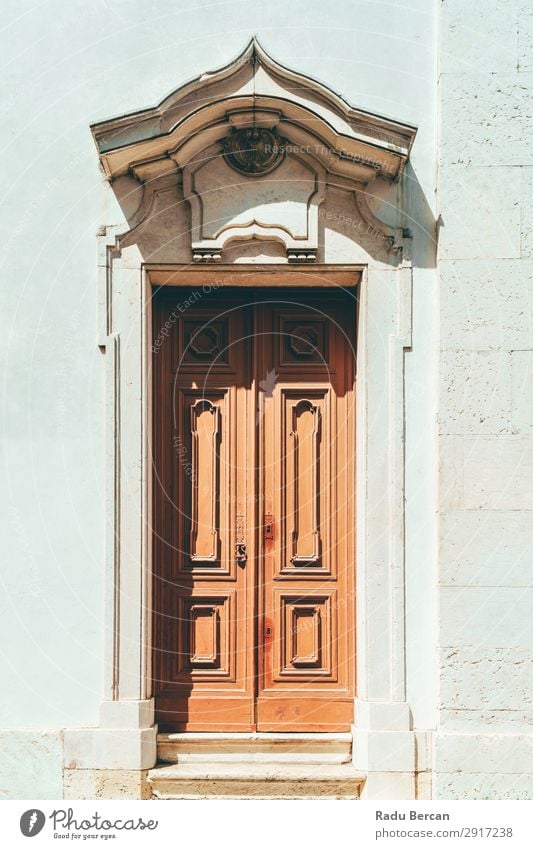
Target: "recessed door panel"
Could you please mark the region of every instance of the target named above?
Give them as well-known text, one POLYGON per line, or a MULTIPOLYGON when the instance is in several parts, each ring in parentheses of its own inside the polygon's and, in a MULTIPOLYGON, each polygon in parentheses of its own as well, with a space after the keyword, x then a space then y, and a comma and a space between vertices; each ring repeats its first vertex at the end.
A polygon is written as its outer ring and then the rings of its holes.
POLYGON ((274 402, 273 414, 276 418, 276 430, 280 434, 279 446, 275 450, 280 459, 280 497, 277 509, 282 536, 280 540, 279 574, 284 576, 325 573, 331 570, 330 546, 331 464, 330 448, 331 440, 331 391, 329 387, 317 387, 308 385, 301 389, 295 389, 291 385, 279 387, 279 409, 274 402))
POLYGON ((206 386, 203 390, 177 387, 173 390, 177 434, 174 439, 173 476, 173 490, 176 494, 173 528, 174 538, 174 577, 192 572, 198 576, 202 574, 223 578, 234 571, 230 550, 231 536, 228 531, 231 525, 231 490, 234 485, 234 459, 232 445, 232 423, 235 417, 235 393, 231 387, 217 389, 206 386))
POLYGON ((192 446, 190 472, 191 493, 190 542, 189 554, 192 565, 203 563, 215 563, 220 557, 220 487, 220 412, 218 406, 208 399, 200 398, 190 408, 190 425, 192 446))

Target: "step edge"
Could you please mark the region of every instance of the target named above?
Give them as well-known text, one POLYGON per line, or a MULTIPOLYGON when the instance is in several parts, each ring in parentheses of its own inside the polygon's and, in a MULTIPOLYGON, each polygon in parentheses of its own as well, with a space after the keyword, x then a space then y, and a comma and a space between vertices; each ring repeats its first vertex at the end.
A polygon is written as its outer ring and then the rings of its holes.
MULTIPOLYGON (((283 770, 263 775, 257 772, 248 772, 244 770, 240 772, 227 773, 216 770, 200 771, 196 774, 188 772, 183 773, 171 772, 162 773, 158 770, 149 770, 147 777, 148 782, 152 784, 159 782, 172 782, 179 783, 199 781, 222 781, 235 782, 239 781, 274 782, 288 782, 292 781, 313 782, 335 782, 354 781, 359 783, 366 780, 366 775, 356 770, 352 770, 348 768, 337 774, 333 772, 318 773, 314 775, 310 775, 303 772, 299 774, 283 773, 283 770)), ((339 770, 346 765, 335 765, 339 770)))
POLYGON ((351 756, 347 753, 270 753, 266 752, 246 753, 225 753, 211 752, 206 754, 194 753, 181 753, 175 757, 159 755, 158 763, 169 766, 182 764, 229 763, 258 763, 316 765, 325 764, 351 764, 351 756))
POLYGON ((230 742, 252 741, 279 742, 302 742, 306 741, 315 742, 351 742, 353 738, 351 732, 217 732, 163 732, 157 734, 157 742, 176 742, 202 742, 226 740, 230 742))
POLYGON ((274 801, 278 800, 289 801, 360 801, 360 796, 344 794, 326 795, 317 796, 311 795, 296 795, 292 796, 282 795, 259 795, 255 796, 235 795, 225 795, 215 794, 211 795, 201 794, 181 794, 159 793, 155 792, 151 799, 155 801, 165 800, 203 801, 208 800, 241 801, 245 800, 256 801, 274 801))

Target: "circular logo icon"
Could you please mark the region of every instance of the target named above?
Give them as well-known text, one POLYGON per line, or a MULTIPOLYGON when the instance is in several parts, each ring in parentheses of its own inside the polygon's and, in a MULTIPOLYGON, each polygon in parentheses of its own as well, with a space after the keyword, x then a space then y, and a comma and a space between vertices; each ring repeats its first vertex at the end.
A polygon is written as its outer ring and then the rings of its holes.
POLYGON ((29 809, 20 817, 20 829, 23 835, 27 837, 33 837, 40 833, 44 826, 46 821, 45 815, 41 810, 35 809, 29 809))

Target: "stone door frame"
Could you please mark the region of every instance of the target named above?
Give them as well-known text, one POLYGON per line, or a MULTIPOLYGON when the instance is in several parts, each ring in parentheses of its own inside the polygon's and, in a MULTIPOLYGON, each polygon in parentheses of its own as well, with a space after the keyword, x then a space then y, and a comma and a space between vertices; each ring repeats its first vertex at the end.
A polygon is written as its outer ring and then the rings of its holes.
MULTIPOLYGON (((357 595, 356 599, 357 683, 354 734, 354 762, 368 777, 363 795, 380 797, 393 780, 393 797, 415 798, 416 738, 411 726, 405 681, 404 536, 404 354, 411 344, 412 269, 408 256, 409 239, 404 239, 402 261, 396 268, 368 265, 314 267, 317 275, 359 274, 357 429, 357 595)), ((157 728, 154 724, 151 660, 152 608, 151 479, 151 291, 156 268, 131 262, 130 252, 116 246, 125 228, 110 227, 99 236, 99 348, 105 356, 106 468, 105 657, 99 727, 66 732, 66 765, 77 769, 143 771, 155 765, 157 728)), ((193 272, 209 284, 227 285, 236 276, 257 275, 259 267, 238 265, 194 268, 193 272)), ((271 265, 261 270, 297 281, 299 269, 295 266, 271 265)), ((174 274, 191 266, 171 266, 158 273, 190 286, 191 274, 174 274)))

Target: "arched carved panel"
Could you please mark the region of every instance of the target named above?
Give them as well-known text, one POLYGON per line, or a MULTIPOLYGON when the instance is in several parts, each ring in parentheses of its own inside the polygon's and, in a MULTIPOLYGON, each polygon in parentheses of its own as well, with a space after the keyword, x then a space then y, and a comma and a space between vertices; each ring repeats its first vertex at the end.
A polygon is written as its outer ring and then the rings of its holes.
POLYGON ((220 459, 218 449, 220 421, 219 409, 210 400, 200 399, 191 408, 192 464, 190 479, 191 485, 191 509, 190 560, 194 563, 214 562, 218 559, 219 541, 219 503, 220 499, 219 486, 220 477, 219 468, 220 459))
POLYGON ((288 480, 288 509, 287 514, 293 521, 291 553, 290 561, 294 566, 303 565, 307 566, 319 565, 321 543, 319 523, 320 509, 320 456, 319 447, 321 424, 321 412, 318 406, 307 400, 301 400, 292 407, 292 428, 290 434, 292 442, 292 462, 289 467, 288 480))

